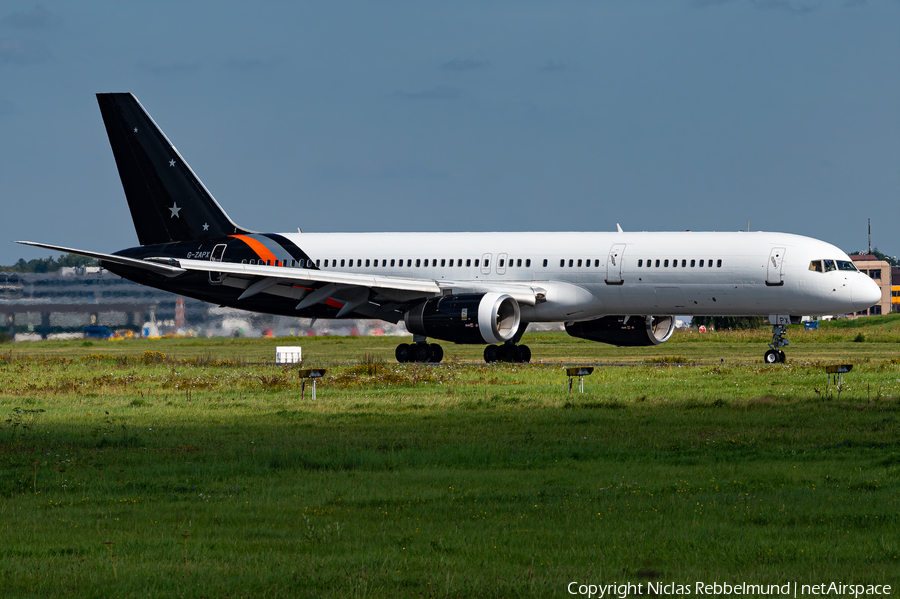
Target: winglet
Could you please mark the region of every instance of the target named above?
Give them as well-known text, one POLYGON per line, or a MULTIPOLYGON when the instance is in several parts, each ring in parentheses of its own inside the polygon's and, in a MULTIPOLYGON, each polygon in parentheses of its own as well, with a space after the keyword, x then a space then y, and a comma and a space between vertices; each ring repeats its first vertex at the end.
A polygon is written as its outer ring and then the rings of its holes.
POLYGON ((618 233, 622 233, 623 231, 623 230, 619 224, 617 222, 617 229, 618 233))

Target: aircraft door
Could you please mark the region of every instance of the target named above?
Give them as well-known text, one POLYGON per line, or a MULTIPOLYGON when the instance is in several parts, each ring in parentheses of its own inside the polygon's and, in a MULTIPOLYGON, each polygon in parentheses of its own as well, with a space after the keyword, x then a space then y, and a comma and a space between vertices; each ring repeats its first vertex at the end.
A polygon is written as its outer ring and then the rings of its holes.
POLYGON ((490 263, 492 254, 488 253, 484 253, 482 257, 481 262, 481 273, 484 275, 490 275, 491 273, 490 263))
MULTIPOLYGON (((217 244, 214 248, 210 255, 210 262, 222 262, 224 252, 226 248, 226 244, 217 244)), ((210 271, 209 274, 209 279, 210 283, 215 284, 221 283, 221 279, 222 273, 210 271)))
POLYGON ((508 257, 507 253, 502 253, 498 255, 497 268, 496 272, 500 275, 505 275, 508 257))
POLYGON ((622 276, 622 262, 626 244, 613 244, 609 252, 607 263, 607 276, 605 282, 609 285, 620 285, 624 283, 622 276))
POLYGON ((783 261, 785 252, 785 248, 772 248, 767 264, 767 271, 766 286, 781 286, 784 284, 783 277, 783 261))

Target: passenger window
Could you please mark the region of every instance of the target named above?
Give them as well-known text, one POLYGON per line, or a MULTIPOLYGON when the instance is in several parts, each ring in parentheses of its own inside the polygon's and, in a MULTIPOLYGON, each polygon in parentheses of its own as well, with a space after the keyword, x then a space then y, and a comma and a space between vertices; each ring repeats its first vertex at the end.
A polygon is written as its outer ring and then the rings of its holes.
POLYGON ((531 260, 530 259, 526 259, 525 267, 530 267, 531 260))
POLYGON ((478 267, 479 265, 479 259, 475 259, 474 264, 475 267, 478 267))
POLYGON ((655 265, 657 268, 660 267, 660 260, 656 258, 655 265))
POLYGON ((721 267, 722 265, 722 260, 720 259, 718 260, 717 261, 717 267, 721 267))
POLYGON ((390 262, 390 266, 393 267, 395 266, 395 259, 391 259, 390 262))
POLYGON ((828 272, 836 270, 836 268, 835 264, 833 260, 824 260, 825 272, 828 272))
POLYGON ((707 267, 711 267, 713 266, 713 262, 711 259, 707 261, 707 267))
POLYGON ((693 258, 690 262, 690 266, 692 267, 696 267, 695 266, 696 261, 693 258))
POLYGON ((320 265, 320 260, 317 259, 316 262, 316 267, 318 268, 320 265))
POLYGON ((454 259, 450 259, 449 262, 449 267, 453 267, 454 265, 454 259))
POLYGON ((578 259, 577 262, 577 266, 580 267, 582 266, 582 259, 578 259))
POLYGON ((643 265, 643 261, 644 260, 640 259, 638 261, 638 267, 642 267, 643 265))
POLYGON ((573 259, 569 259, 569 263, 568 265, 570 268, 573 267, 573 259))
MULTIPOLYGON (((471 267, 472 260, 471 259, 467 259, 466 261, 466 265, 467 267, 471 267)), ((476 265, 477 267, 477 264, 476 265)))
POLYGON ((517 263, 516 265, 517 267, 521 267, 522 265, 522 261, 521 259, 517 259, 517 263))
POLYGON ((416 267, 420 267, 421 265, 421 259, 416 259, 416 263, 415 265, 416 267))
POLYGON ((366 259, 365 264, 366 267, 369 267, 370 265, 370 259, 366 259))
POLYGON ((241 263, 243 264, 247 264, 247 259, 242 259, 241 263))
POLYGON ((678 260, 677 259, 673 260, 673 265, 671 266, 676 267, 678 266, 678 260))
POLYGON ((500 258, 498 267, 503 268, 504 266, 504 259, 501 259, 500 258))
POLYGON ((702 258, 699 262, 699 267, 704 267, 704 261, 702 258))
POLYGON ((411 267, 412 265, 412 259, 407 259, 407 267, 411 267))
POLYGON ((669 260, 667 259, 665 260, 664 261, 664 267, 668 267, 669 265, 669 260))
POLYGON ((560 259, 560 267, 564 267, 565 265, 565 261, 564 259, 560 259))
MULTIPOLYGON (((489 259, 485 259, 484 263, 484 267, 487 268, 489 267, 489 259)), ((477 265, 477 260, 476 262, 476 267, 477 265)))
POLYGON ((543 267, 547 267, 548 265, 548 261, 547 259, 543 259, 543 267))
POLYGON ((683 267, 687 267, 686 266, 687 261, 684 259, 683 258, 681 266, 683 267))
POLYGON ((594 267, 599 267, 599 259, 595 259, 594 262, 594 267))
MULTIPOLYGON (((446 265, 446 259, 441 259, 441 267, 445 267, 446 265)), ((452 263, 452 260, 451 261, 452 263)), ((452 264, 451 265, 452 267, 452 264)))

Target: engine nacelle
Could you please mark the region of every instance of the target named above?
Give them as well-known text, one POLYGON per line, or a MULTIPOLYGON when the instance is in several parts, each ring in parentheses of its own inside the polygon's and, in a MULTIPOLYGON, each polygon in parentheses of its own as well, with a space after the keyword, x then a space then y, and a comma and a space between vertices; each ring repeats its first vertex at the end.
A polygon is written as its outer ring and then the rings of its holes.
POLYGON ((621 346, 648 346, 660 344, 668 340, 671 336, 675 327, 675 320, 673 316, 632 316, 627 319, 623 316, 607 316, 598 319, 587 321, 566 323, 565 328, 569 335, 593 341, 621 346))
POLYGON ((513 338, 518 330, 520 323, 520 311, 518 303, 510 295, 499 293, 453 295, 430 299, 414 307, 405 314, 404 319, 408 331, 414 334, 462 344, 486 344, 503 343, 513 338))

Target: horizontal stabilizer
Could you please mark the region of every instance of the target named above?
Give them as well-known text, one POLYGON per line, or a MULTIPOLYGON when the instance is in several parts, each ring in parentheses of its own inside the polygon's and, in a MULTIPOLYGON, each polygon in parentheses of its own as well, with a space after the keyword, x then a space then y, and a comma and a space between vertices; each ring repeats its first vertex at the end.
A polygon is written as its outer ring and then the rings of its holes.
POLYGON ((79 255, 99 260, 102 267, 102 262, 109 262, 146 270, 159 274, 167 276, 175 276, 186 272, 185 269, 157 262, 147 261, 120 256, 76 249, 27 241, 17 241, 16 243, 62 252, 79 255))

